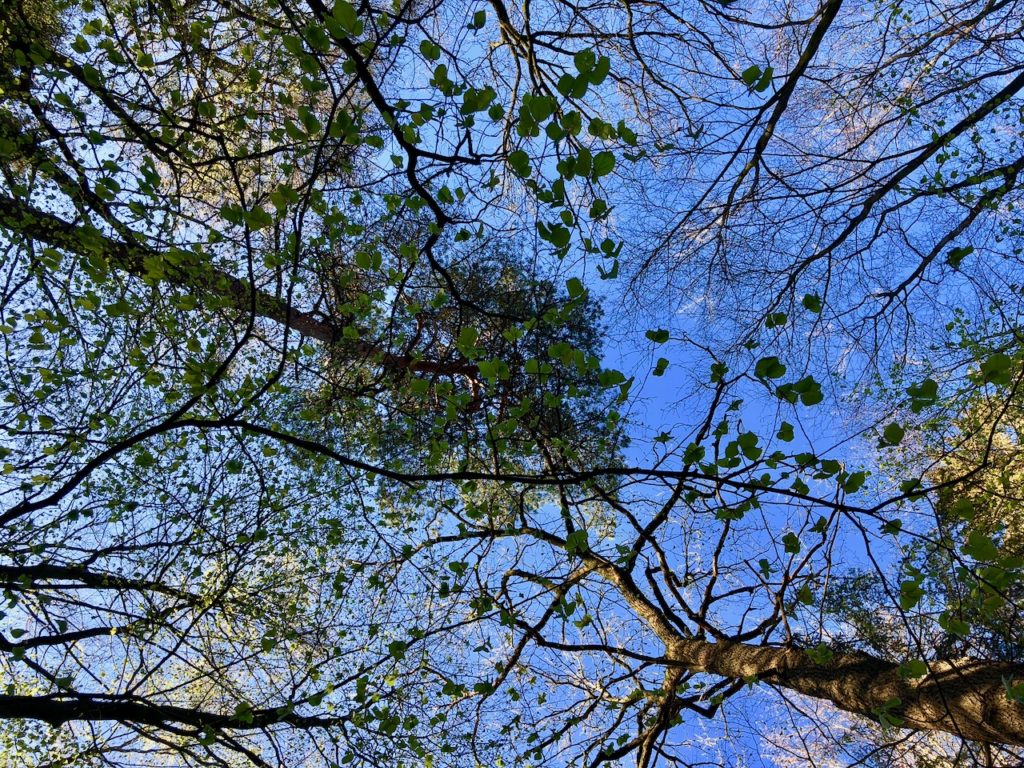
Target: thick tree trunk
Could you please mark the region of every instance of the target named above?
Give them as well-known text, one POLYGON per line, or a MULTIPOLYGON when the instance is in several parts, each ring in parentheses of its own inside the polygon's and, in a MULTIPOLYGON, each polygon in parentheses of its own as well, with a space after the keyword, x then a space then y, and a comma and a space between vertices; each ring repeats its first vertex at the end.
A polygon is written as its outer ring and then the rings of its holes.
POLYGON ((680 640, 670 648, 670 656, 694 669, 737 679, 756 677, 771 684, 811 697, 828 700, 842 710, 875 718, 884 710, 902 719, 904 728, 946 731, 970 740, 1005 744, 1024 745, 1024 704, 1008 698, 1005 685, 1024 682, 1024 664, 963 660, 930 662, 928 675, 918 679, 904 678, 895 663, 861 654, 838 654, 825 664, 817 663, 802 649, 758 646, 736 643, 713 643, 697 640, 680 640), (899 705, 888 706, 896 698, 899 705))
POLYGON ((898 664, 859 653, 836 654, 827 664, 816 663, 804 649, 729 642, 715 642, 681 636, 676 626, 643 594, 627 571, 599 557, 590 556, 596 571, 615 586, 635 612, 665 644, 667 660, 689 669, 738 680, 757 679, 800 694, 829 701, 842 710, 877 719, 882 710, 901 719, 904 728, 943 731, 976 741, 1024 746, 1024 704, 1009 698, 1005 686, 1024 683, 1024 664, 1006 662, 974 660, 930 662, 928 674, 916 680, 901 676, 898 664))

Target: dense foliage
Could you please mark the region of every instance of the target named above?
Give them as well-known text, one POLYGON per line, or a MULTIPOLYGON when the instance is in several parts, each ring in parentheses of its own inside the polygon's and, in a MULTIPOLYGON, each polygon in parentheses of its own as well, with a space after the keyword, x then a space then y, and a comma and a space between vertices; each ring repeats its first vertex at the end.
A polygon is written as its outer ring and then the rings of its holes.
POLYGON ((10 0, 0 7, 0 486, 0 756, 12 765, 379 766, 739 764, 748 753, 833 764, 1018 765, 1024 743, 1020 457, 1022 242, 1018 177, 1024 166, 1024 17, 1014 2, 745 3, 590 0, 581 3, 163 0, 10 0))

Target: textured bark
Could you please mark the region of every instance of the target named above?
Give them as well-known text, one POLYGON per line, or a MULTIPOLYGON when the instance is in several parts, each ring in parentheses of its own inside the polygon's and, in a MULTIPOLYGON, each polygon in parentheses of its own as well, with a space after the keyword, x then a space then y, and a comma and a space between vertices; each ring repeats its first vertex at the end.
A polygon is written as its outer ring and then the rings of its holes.
POLYGON ((906 729, 946 731, 970 740, 1024 746, 1024 705, 1007 697, 1006 684, 1024 683, 1024 664, 984 660, 931 661, 928 674, 920 679, 903 678, 896 663, 858 653, 836 654, 826 665, 815 662, 804 649, 723 641, 717 642, 682 636, 675 625, 640 590, 628 572, 599 557, 591 555, 595 571, 617 588, 640 620, 644 621, 666 646, 666 661, 696 672, 703 672, 737 680, 758 680, 814 698, 828 700, 841 710, 877 719, 881 710, 901 718, 906 729), (895 699, 900 700, 898 706, 888 706, 895 699))
POLYGON ((1024 746, 1024 705, 1008 698, 1004 682, 1024 683, 1024 664, 970 660, 930 662, 928 674, 918 680, 901 677, 897 664, 863 654, 838 654, 827 664, 817 664, 801 649, 689 640, 681 640, 673 645, 669 654, 692 669, 738 679, 755 677, 773 685, 815 698, 828 700, 842 710, 875 718, 884 709, 903 719, 903 728, 946 731, 971 740, 1024 746), (899 698, 899 705, 888 709, 886 704, 899 698))

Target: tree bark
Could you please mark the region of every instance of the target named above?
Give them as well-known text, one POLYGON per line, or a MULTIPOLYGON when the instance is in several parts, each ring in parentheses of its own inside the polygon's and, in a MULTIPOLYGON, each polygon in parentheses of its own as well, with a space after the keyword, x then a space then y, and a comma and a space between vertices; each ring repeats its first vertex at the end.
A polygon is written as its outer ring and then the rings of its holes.
POLYGON ((757 680, 813 698, 826 700, 845 711, 877 719, 881 711, 901 719, 904 728, 948 732, 969 740, 1024 746, 1024 704, 1008 697, 1006 686, 1024 683, 1024 664, 998 661, 970 660, 930 662, 928 674, 916 680, 902 676, 899 664, 860 653, 835 654, 826 664, 816 663, 805 649, 724 641, 716 642, 681 635, 676 626, 642 592, 627 571, 598 556, 588 555, 597 572, 617 588, 638 618, 645 622, 666 647, 666 660, 695 672, 703 672, 737 680, 757 680))
POLYGON ((895 663, 863 654, 837 654, 827 664, 816 663, 803 649, 731 643, 715 643, 693 639, 681 640, 670 648, 669 656, 696 670, 738 679, 757 678, 770 684, 808 696, 829 701, 842 710, 878 719, 879 712, 885 711, 902 719, 902 728, 946 731, 970 740, 1024 746, 1024 705, 1007 696, 1006 685, 1024 682, 1024 665, 1018 663, 974 660, 929 662, 929 674, 919 679, 904 678, 895 663))

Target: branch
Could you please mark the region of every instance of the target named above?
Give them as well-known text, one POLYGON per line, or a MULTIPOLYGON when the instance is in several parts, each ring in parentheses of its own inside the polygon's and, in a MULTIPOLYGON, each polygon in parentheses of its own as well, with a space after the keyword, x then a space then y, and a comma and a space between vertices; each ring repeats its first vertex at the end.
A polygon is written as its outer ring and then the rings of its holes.
POLYGON ((1024 745, 1024 705, 1007 696, 1006 684, 1024 681, 1024 663, 976 660, 929 661, 929 674, 919 679, 904 678, 898 664, 864 654, 837 654, 828 663, 818 664, 802 649, 730 643, 711 643, 700 639, 680 640, 671 651, 695 670, 740 680, 756 677, 776 686, 815 698, 828 700, 842 710, 877 719, 880 712, 885 711, 900 718, 905 728, 948 732, 970 740, 1001 744, 1024 745))
POLYGON ((157 704, 134 698, 66 694, 51 697, 41 696, 12 696, 0 695, 0 719, 36 719, 56 726, 71 721, 116 721, 161 727, 177 724, 202 729, 257 730, 283 723, 301 729, 324 729, 340 725, 348 720, 348 716, 328 717, 304 716, 289 712, 287 707, 249 710, 242 714, 228 715, 182 706, 157 704))
MULTIPOLYGON (((90 225, 75 225, 15 198, 0 194, 0 225, 19 235, 86 257, 102 256, 110 266, 144 280, 154 281, 154 265, 159 268, 160 280, 217 300, 239 311, 270 319, 302 335, 335 346, 342 338, 342 328, 292 306, 286 300, 256 288, 248 282, 205 263, 177 266, 161 252, 139 243, 131 243, 111 238, 90 225)), ((472 377, 475 381, 479 376, 478 368, 471 363, 419 360, 408 354, 395 354, 363 340, 345 341, 341 348, 350 350, 353 358, 375 362, 388 371, 472 377)))

